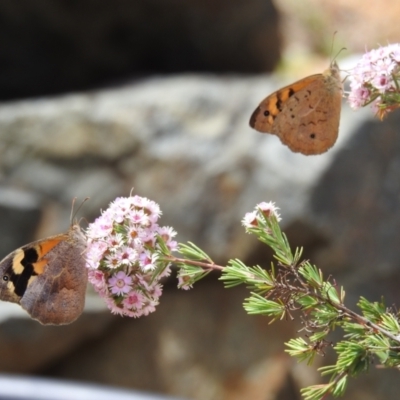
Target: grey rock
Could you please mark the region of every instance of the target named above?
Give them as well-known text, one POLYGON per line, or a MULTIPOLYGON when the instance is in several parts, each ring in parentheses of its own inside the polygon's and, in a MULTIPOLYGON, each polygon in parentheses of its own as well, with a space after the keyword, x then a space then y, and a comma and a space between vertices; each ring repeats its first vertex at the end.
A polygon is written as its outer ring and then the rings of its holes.
POLYGON ((105 306, 97 298, 93 299, 88 296, 84 314, 74 323, 66 326, 44 326, 35 321, 28 318, 26 312, 16 304, 6 303, 1 303, 0 312, 0 321, 1 325, 0 336, 1 341, 0 350, 0 370, 9 373, 31 373, 47 368, 77 347, 102 336, 115 320, 109 312, 105 312, 105 306))
MULTIPOLYGON (((291 323, 268 325, 268 319, 260 316, 249 317, 242 308, 242 303, 247 291, 243 288, 224 290, 219 283, 201 285, 189 292, 166 291, 156 312, 148 317, 136 320, 120 319, 102 338, 78 348, 68 356, 44 372, 53 377, 71 380, 84 380, 88 382, 110 384, 147 391, 153 391, 190 399, 202 400, 275 398, 282 391, 294 392, 295 384, 290 380, 292 364, 287 356, 281 354, 283 347, 282 339, 290 337, 296 328, 291 323)), ((297 394, 292 399, 301 399, 297 394)))
MULTIPOLYGON (((266 250, 251 236, 244 233, 239 220, 259 202, 273 200, 281 207, 282 225, 293 245, 306 246, 307 257, 354 290, 354 296, 388 294, 395 302, 397 294, 398 227, 396 201, 400 197, 398 181, 398 118, 395 113, 383 123, 371 122, 365 112, 355 113, 343 106, 339 140, 333 148, 322 156, 308 157, 290 152, 276 137, 255 132, 248 127, 248 118, 261 99, 279 85, 264 77, 226 77, 187 75, 168 78, 153 78, 119 89, 8 104, 0 106, 0 173, 7 179, 7 187, 13 188, 21 185, 40 199, 41 217, 39 238, 50 230, 63 231, 68 227, 72 196, 91 197, 81 212, 90 221, 117 196, 127 196, 133 186, 136 193, 157 201, 163 211, 161 224, 173 226, 179 233, 179 241, 194 241, 222 265, 230 258, 238 257, 250 263, 268 263, 266 250)), ((195 295, 180 293, 168 303, 172 290, 167 287, 156 315, 136 321, 110 316, 113 331, 99 330, 102 336, 92 340, 94 332, 84 324, 85 315, 69 328, 80 330, 75 336, 65 329, 66 341, 37 365, 29 359, 22 362, 16 346, 0 348, 5 370, 16 368, 12 357, 27 365, 25 371, 41 370, 53 375, 94 381, 191 396, 196 392, 204 398, 217 398, 232 389, 224 383, 237 383, 241 390, 261 390, 251 377, 272 374, 272 351, 281 352, 282 337, 294 334, 279 327, 260 332, 254 327, 252 318, 233 310, 233 303, 241 303, 245 294, 241 293, 234 299, 226 296, 220 285, 214 295, 206 282, 204 291, 194 288, 195 295), (254 342, 254 348, 245 348, 246 341, 254 342), (82 318, 82 331, 77 325, 82 318), (73 348, 68 358, 63 356, 73 348)), ((275 359, 280 378, 275 380, 275 393, 293 393, 306 381, 281 359, 275 359)))
POLYGON ((34 191, 26 191, 15 188, 9 188, 0 186, 0 239, 0 260, 10 252, 16 248, 30 241, 36 232, 41 216, 40 200, 34 191))
MULTIPOLYGON (((32 101, 7 104, 0 108, 0 140, 4 143, 12 143, 2 152, 30 150, 21 161, 3 157, 0 148, 0 171, 8 174, 18 182, 69 207, 72 196, 93 198, 85 207, 86 215, 93 216, 117 195, 127 195, 133 186, 135 192, 158 201, 164 213, 162 223, 176 227, 181 241, 194 240, 214 257, 223 260, 227 254, 244 258, 251 254, 250 237, 244 234, 240 221, 246 211, 250 211, 259 201, 276 200, 282 209, 285 226, 304 212, 310 189, 342 146, 349 132, 344 122, 338 144, 324 157, 306 157, 292 153, 275 137, 258 133, 248 128, 248 118, 252 110, 272 87, 265 78, 223 78, 187 75, 170 78, 155 78, 121 89, 32 101)), ((58 229, 65 230, 68 223, 67 219, 58 229)))
POLYGON ((330 167, 323 175, 311 195, 309 206, 311 218, 315 226, 327 240, 329 244, 315 257, 319 264, 329 272, 341 277, 349 285, 354 285, 354 292, 369 294, 371 300, 379 300, 383 293, 389 303, 400 301, 398 288, 399 274, 398 262, 400 254, 399 242, 400 238, 400 138, 399 134, 400 114, 395 112, 382 122, 378 120, 365 122, 356 131, 344 150, 337 154, 330 167))

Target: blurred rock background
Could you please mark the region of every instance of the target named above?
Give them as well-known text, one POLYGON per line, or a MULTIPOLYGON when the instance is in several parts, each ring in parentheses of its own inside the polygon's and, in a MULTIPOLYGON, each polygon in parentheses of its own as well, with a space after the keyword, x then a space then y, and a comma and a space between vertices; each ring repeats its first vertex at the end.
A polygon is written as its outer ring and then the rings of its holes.
MULTIPOLYGON (((382 123, 374 119, 369 109, 354 113, 343 103, 339 142, 328 153, 311 158, 292 153, 274 137, 257 133, 248 127, 249 116, 262 98, 293 79, 327 68, 329 58, 345 45, 341 57, 400 40, 396 0, 370 2, 267 0, 105 0, 55 1, 45 0, 10 2, 0 0, 0 203, 1 256, 34 239, 67 230, 72 198, 91 197, 80 213, 90 222, 117 196, 128 195, 133 186, 136 193, 157 201, 163 211, 162 224, 173 226, 179 233, 179 241, 193 241, 223 265, 229 258, 240 258, 248 264, 270 265, 271 253, 243 231, 239 220, 259 202, 273 200, 281 207, 283 227, 293 246, 305 246, 305 255, 344 285, 350 307, 362 295, 373 301, 384 295, 388 304, 399 304, 400 160, 399 113, 395 112, 382 123), (269 74, 278 67, 280 75, 269 74), (334 30, 337 34, 331 51, 334 30)), ((156 313, 136 321, 112 316, 89 288, 86 312, 78 321, 66 327, 42 327, 13 304, 0 302, 0 372, 31 375, 105 384, 197 400, 300 399, 299 388, 319 381, 315 368, 297 364, 283 353, 283 341, 297 334, 298 324, 285 322, 268 325, 268 319, 247 316, 240 305, 247 294, 243 287, 224 291, 215 274, 189 292, 178 291, 173 280, 168 281, 156 313)), ((398 371, 375 370, 351 383, 345 399, 397 399, 398 371)), ((315 365, 329 361, 329 354, 315 365)))

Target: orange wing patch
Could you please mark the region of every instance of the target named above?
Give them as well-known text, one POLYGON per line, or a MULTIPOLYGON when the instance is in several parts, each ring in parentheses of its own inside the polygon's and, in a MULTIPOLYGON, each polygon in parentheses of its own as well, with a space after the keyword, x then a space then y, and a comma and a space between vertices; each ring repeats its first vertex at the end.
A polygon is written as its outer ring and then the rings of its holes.
POLYGON ((48 239, 44 241, 39 242, 35 247, 36 252, 38 257, 36 262, 32 262, 32 266, 35 273, 39 275, 43 273, 48 263, 47 258, 46 260, 45 255, 55 247, 55 246, 68 237, 68 235, 63 236, 59 234, 57 237, 52 239, 48 239))
POLYGON ((282 110, 284 105, 291 96, 308 86, 311 83, 318 77, 322 77, 322 74, 315 74, 302 79, 290 85, 284 87, 265 98, 255 110, 251 116, 249 124, 253 128, 261 132, 272 133, 272 127, 275 119, 282 110))
POLYGON ((58 244, 62 241, 68 239, 68 235, 57 235, 57 237, 52 238, 41 241, 35 246, 38 252, 39 259, 45 255, 58 244))

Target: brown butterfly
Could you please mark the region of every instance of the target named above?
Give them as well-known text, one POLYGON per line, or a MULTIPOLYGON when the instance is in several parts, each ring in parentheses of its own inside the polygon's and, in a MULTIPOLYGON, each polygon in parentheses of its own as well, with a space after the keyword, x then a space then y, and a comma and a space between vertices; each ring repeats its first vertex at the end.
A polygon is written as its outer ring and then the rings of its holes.
POLYGON ((306 155, 314 155, 323 153, 333 146, 337 139, 339 126, 343 86, 340 77, 338 65, 334 61, 329 68, 321 74, 317 74, 306 77, 271 94, 263 100, 250 117, 250 126, 260 132, 273 134, 278 136, 283 144, 287 145, 293 152, 299 152, 306 155))
POLYGON ((84 253, 86 248, 86 240, 78 224, 72 224, 67 232, 36 241, 21 247, 6 256, 0 263, 0 300, 12 302, 20 304, 29 314, 33 318, 44 324, 62 325, 71 323, 80 316, 84 308, 86 288, 88 279, 84 253))

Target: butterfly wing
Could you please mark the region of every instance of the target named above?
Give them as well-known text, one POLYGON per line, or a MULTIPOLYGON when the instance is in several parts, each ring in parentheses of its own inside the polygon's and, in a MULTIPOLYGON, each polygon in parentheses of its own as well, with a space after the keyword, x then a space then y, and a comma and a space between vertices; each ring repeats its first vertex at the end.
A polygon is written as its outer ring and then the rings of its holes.
POLYGON ((337 64, 333 63, 331 67, 322 74, 318 74, 307 77, 272 94, 262 101, 259 106, 254 112, 250 120, 250 125, 257 130, 274 134, 280 138, 283 144, 287 145, 292 151, 309 155, 320 154, 328 150, 336 142, 339 127, 342 92, 342 85, 337 64))
POLYGON ((4 258, 0 263, 0 299, 20 304, 33 318, 44 324, 53 324, 58 325, 72 323, 83 311, 87 281, 87 272, 84 255, 85 247, 85 239, 78 226, 74 225, 67 233, 54 236, 21 247, 4 258))
POLYGON ((254 111, 251 116, 249 124, 254 129, 260 132, 267 133, 273 133, 273 126, 276 118, 283 110, 285 104, 292 96, 305 88, 313 82, 318 77, 323 75, 321 74, 316 74, 302 79, 275 92, 265 98, 254 111))
POLYGON ((340 81, 338 86, 331 76, 327 77, 322 74, 306 87, 295 94, 285 103, 284 111, 277 116, 272 127, 272 133, 276 134, 281 140, 286 145, 294 152, 298 152, 308 155, 320 154, 326 151, 333 146, 337 139, 339 127, 342 94, 340 81))

